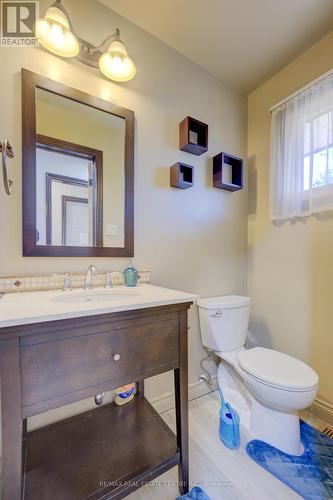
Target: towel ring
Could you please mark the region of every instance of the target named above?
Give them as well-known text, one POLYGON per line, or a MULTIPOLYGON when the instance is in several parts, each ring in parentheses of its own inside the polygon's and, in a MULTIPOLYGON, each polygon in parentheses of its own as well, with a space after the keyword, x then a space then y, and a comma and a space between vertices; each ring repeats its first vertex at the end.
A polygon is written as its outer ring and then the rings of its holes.
POLYGON ((7 195, 11 195, 13 188, 13 181, 8 178, 7 167, 7 157, 11 159, 12 158, 14 158, 14 153, 13 149, 8 140, 6 140, 1 143, 0 144, 0 149, 2 157, 2 165, 3 179, 5 190, 7 194, 7 195))

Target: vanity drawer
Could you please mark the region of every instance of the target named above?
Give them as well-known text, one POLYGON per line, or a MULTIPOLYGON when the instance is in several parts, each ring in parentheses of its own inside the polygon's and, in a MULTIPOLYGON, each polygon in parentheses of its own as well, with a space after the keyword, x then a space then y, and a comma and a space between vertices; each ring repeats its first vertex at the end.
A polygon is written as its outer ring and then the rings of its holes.
POLYGON ((140 380, 140 375, 149 376, 149 372, 161 372, 178 367, 179 360, 179 324, 177 314, 171 316, 166 320, 145 324, 128 326, 128 321, 126 327, 106 328, 103 332, 70 337, 70 330, 67 337, 51 341, 21 345, 22 406, 27 407, 43 401, 59 398, 63 395, 89 388, 98 392, 98 387, 108 382, 121 382, 126 378, 128 382, 140 380))

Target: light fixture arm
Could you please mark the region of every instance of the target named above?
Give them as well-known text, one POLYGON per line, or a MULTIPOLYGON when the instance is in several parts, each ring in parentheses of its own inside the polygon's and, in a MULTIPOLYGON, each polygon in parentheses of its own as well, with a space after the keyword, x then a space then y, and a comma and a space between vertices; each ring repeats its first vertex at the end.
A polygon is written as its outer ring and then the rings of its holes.
POLYGON ((77 36, 80 44, 80 51, 77 57, 77 59, 86 64, 93 67, 97 67, 99 66, 98 62, 100 57, 107 49, 109 45, 112 41, 118 41, 123 44, 123 43, 120 37, 120 30, 117 28, 115 32, 107 37, 103 41, 100 45, 96 46, 77 36))
POLYGON ((67 19, 71 30, 74 34, 76 36, 77 36, 70 18, 66 9, 62 3, 62 0, 55 0, 54 3, 49 7, 53 7, 57 8, 63 12, 67 19))
POLYGON ((112 34, 105 38, 101 44, 93 49, 93 52, 97 51, 104 52, 104 51, 109 45, 111 41, 118 41, 122 43, 123 43, 120 37, 120 31, 117 27, 116 32, 112 34))

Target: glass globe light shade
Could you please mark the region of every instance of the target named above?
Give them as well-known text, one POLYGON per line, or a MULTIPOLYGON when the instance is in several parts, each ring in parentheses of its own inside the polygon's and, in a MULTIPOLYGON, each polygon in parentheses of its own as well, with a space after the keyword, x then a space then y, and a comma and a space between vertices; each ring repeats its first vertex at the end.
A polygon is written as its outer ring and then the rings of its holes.
POLYGON ((99 67, 102 73, 109 79, 120 82, 124 82, 132 79, 136 73, 136 67, 132 59, 128 56, 126 48, 121 41, 116 39, 110 43, 107 51, 100 56, 99 63, 99 67))
POLYGON ((37 20, 36 23, 36 37, 41 45, 51 52, 59 56, 66 57, 74 57, 80 52, 80 45, 78 39, 71 30, 69 21, 65 13, 57 7, 54 6, 47 9, 44 17, 37 20))

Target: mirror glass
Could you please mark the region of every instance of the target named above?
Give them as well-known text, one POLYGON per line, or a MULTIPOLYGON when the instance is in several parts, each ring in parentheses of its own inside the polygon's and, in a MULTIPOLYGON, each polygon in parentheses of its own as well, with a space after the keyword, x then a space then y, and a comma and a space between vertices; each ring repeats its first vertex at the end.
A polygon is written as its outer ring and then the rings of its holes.
POLYGON ((125 119, 42 89, 36 88, 36 245, 83 247, 124 247, 125 199, 125 119))

